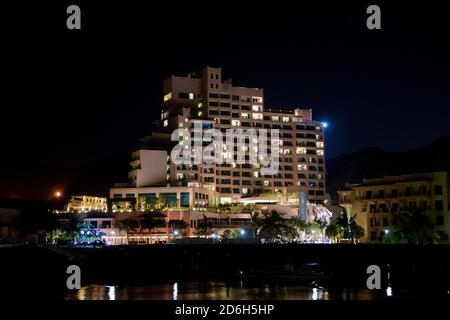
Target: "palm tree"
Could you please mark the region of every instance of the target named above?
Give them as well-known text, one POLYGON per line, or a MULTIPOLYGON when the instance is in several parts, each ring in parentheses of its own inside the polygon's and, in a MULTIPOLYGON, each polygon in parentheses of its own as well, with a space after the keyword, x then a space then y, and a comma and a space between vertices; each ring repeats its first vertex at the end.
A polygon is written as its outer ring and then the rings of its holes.
POLYGON ((127 244, 129 243, 129 232, 135 230, 139 225, 139 224, 137 220, 130 218, 128 218, 124 220, 118 222, 118 227, 120 230, 124 230, 126 232, 127 244))
POLYGON ((316 218, 315 220, 314 218, 314 222, 316 226, 319 230, 320 232, 320 236, 323 243, 324 234, 324 231, 327 226, 327 223, 325 219, 316 218))
POLYGON ((349 230, 350 236, 353 242, 354 243, 358 242, 358 240, 364 236, 365 232, 364 228, 357 224, 356 219, 356 215, 357 217, 356 213, 354 216, 350 218, 349 225, 349 230))
POLYGON ((261 220, 261 225, 259 229, 258 236, 261 238, 263 238, 269 242, 274 242, 278 238, 290 241, 297 235, 297 231, 293 223, 284 219, 277 211, 273 210, 270 215, 261 220))
POLYGON ((182 234, 184 232, 182 231, 190 226, 183 220, 170 220, 169 223, 169 227, 173 229, 174 230, 180 230, 182 234))
POLYGON ((430 219, 427 215, 420 211, 416 211, 412 212, 402 212, 398 214, 393 216, 392 232, 395 240, 405 240, 410 243, 422 244, 426 242, 433 242, 437 237, 434 226, 430 219))
POLYGON ((196 232, 197 235, 201 236, 205 236, 207 235, 209 230, 212 226, 212 224, 210 223, 205 215, 203 215, 203 220, 199 221, 197 225, 196 232))
POLYGON ((325 234, 327 237, 331 239, 333 243, 336 243, 340 237, 342 233, 340 228, 336 222, 332 222, 331 224, 326 227, 325 234))
POLYGON ((159 219, 155 219, 153 216, 149 215, 147 216, 145 216, 140 222, 140 227, 142 227, 148 229, 151 234, 155 228, 161 226, 161 222, 159 219))

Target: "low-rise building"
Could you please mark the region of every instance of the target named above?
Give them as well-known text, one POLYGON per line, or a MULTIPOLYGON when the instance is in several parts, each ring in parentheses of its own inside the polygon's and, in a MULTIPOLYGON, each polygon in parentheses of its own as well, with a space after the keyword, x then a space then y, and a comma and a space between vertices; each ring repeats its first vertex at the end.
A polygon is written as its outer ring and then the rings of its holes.
POLYGON ((171 207, 190 208, 194 210, 210 207, 217 207, 219 199, 218 193, 213 190, 204 188, 184 186, 158 186, 136 187, 115 187, 110 189, 110 208, 112 212, 122 212, 159 210, 163 207, 171 207))
POLYGON ((433 172, 418 174, 409 174, 394 176, 386 176, 374 179, 364 179, 361 183, 353 184, 347 184, 345 188, 338 191, 339 197, 339 204, 347 209, 348 216, 356 216, 356 222, 364 228, 365 236, 361 241, 376 243, 382 241, 392 224, 394 215, 403 212, 415 212, 419 211, 427 215, 438 231, 444 231, 450 234, 450 201, 449 176, 447 172, 433 172))
POLYGON ((91 196, 85 195, 78 195, 72 196, 67 206, 67 212, 76 212, 80 213, 87 212, 107 212, 107 199, 102 197, 91 196))

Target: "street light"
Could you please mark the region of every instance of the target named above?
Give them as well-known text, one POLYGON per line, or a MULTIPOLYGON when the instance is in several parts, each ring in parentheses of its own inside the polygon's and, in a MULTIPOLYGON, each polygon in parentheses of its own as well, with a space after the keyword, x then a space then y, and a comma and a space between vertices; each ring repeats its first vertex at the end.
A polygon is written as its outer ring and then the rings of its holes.
POLYGON ((245 235, 245 230, 241 229, 240 232, 241 235, 245 235))
POLYGON ((56 191, 54 195, 55 195, 56 199, 57 198, 61 197, 62 193, 60 191, 56 191))
POLYGON ((322 126, 323 128, 327 128, 328 126, 328 122, 322 122, 322 126))

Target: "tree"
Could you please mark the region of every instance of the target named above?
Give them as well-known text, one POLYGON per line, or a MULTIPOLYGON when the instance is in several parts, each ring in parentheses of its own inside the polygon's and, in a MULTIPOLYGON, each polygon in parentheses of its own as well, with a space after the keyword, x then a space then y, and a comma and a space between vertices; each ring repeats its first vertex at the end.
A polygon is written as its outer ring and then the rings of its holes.
POLYGON ((342 234, 340 226, 335 222, 331 222, 330 225, 327 226, 325 231, 325 235, 332 240, 333 243, 336 243, 341 236, 342 234))
POLYGON ((152 233, 155 228, 161 227, 165 226, 165 221, 161 219, 154 219, 156 218, 151 215, 147 215, 149 216, 145 216, 140 222, 140 226, 149 230, 150 233, 152 233))
POLYGON ((349 225, 349 230, 350 236, 353 242, 354 243, 358 242, 358 240, 364 236, 365 232, 364 228, 357 224, 355 219, 357 215, 355 214, 354 216, 350 218, 349 225))
POLYGON ((189 223, 188 225, 184 220, 170 220, 169 223, 169 227, 173 229, 174 230, 180 230, 182 234, 183 232, 183 230, 189 227, 189 223))
POLYGON ((196 234, 200 236, 205 236, 207 235, 210 228, 212 228, 212 224, 209 221, 205 215, 203 215, 203 220, 197 222, 196 234))
POLYGON ((269 242, 273 242, 277 239, 284 241, 292 241, 298 234, 296 228, 293 223, 284 219, 277 211, 273 210, 269 215, 262 219, 258 234, 258 237, 262 238, 269 242))
POLYGON ((391 229, 392 233, 391 239, 395 242, 407 241, 409 243, 422 244, 426 242, 432 242, 438 238, 438 234, 435 232, 435 228, 429 217, 421 211, 416 211, 412 212, 402 212, 398 214, 393 216, 393 221, 391 229))
POLYGON ((315 225, 320 232, 320 235, 323 243, 324 234, 324 231, 327 226, 327 223, 325 219, 315 218, 314 221, 315 225))
POLYGON ((129 235, 130 231, 132 231, 136 229, 139 225, 138 221, 134 219, 129 218, 118 222, 118 227, 120 230, 124 230, 126 232, 127 244, 129 241, 129 235))
POLYGON ((58 238, 65 241, 71 241, 79 237, 81 229, 84 227, 84 223, 82 222, 77 214, 71 214, 71 215, 68 220, 60 220, 59 224, 59 228, 60 232, 58 234, 58 238))

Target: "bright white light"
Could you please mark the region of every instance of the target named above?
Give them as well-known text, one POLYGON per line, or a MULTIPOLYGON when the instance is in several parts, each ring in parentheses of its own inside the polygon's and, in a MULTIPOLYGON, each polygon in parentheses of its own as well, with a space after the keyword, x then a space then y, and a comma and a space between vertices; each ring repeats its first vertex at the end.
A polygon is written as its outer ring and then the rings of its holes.
POLYGON ((318 300, 319 298, 319 293, 317 288, 313 288, 312 299, 313 300, 318 300))
POLYGON ((245 235, 245 230, 240 230, 240 234, 243 235, 245 235))
POLYGON ((386 229, 385 232, 385 234, 388 234, 389 232, 390 231, 386 229))
POLYGON ((327 128, 328 127, 328 123, 326 122, 322 122, 322 126, 323 128, 327 128))
POLYGON ((217 236, 214 232, 211 236, 213 239, 217 238, 217 236))
POLYGON ((393 287, 387 287, 386 291, 386 295, 388 296, 392 296, 393 295, 392 288, 393 287))
POLYGON ((174 231, 174 235, 178 235, 178 231, 174 231))
POLYGON ((112 231, 111 234, 113 236, 117 235, 116 234, 115 231, 112 231))
POLYGON ((173 300, 177 300, 178 298, 178 283, 176 283, 178 282, 174 283, 173 288, 173 300))
POLYGON ((113 286, 106 286, 108 289, 108 299, 111 300, 116 300, 116 294, 115 287, 113 286))

